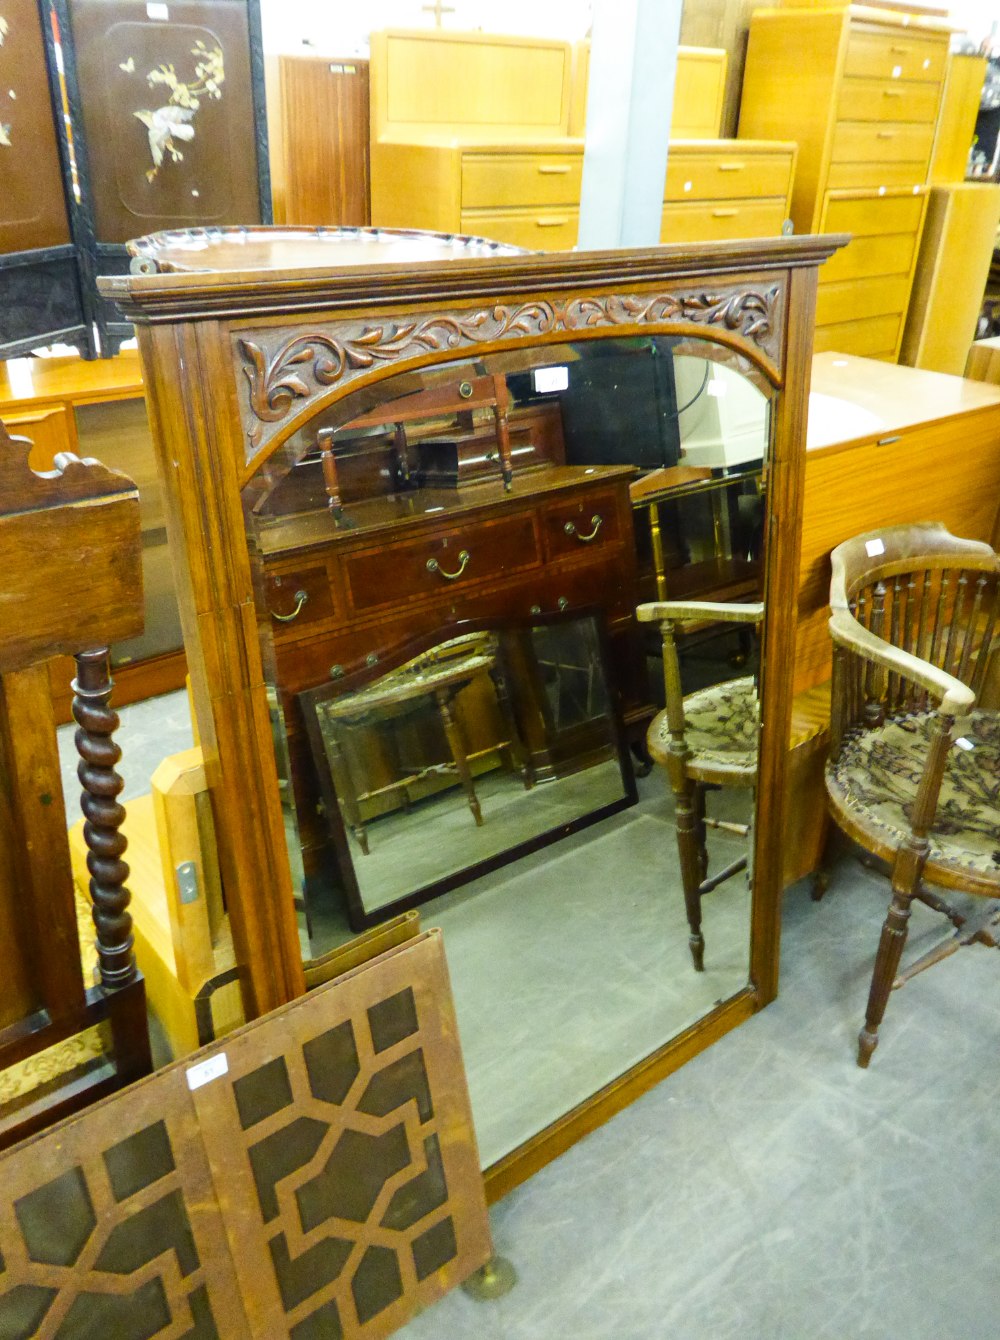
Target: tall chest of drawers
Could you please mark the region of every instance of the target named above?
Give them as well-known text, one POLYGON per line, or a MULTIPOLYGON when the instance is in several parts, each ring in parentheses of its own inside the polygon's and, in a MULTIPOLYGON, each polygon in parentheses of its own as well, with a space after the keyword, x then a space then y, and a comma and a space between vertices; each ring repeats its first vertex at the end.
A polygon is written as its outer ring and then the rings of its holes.
POLYGON ((756 11, 751 24, 739 127, 740 137, 795 139, 800 147, 790 213, 797 232, 851 232, 855 239, 821 270, 816 322, 815 351, 836 350, 895 361, 899 354, 927 204, 927 181, 948 56, 948 29, 940 21, 849 5, 841 9, 777 9, 756 11))

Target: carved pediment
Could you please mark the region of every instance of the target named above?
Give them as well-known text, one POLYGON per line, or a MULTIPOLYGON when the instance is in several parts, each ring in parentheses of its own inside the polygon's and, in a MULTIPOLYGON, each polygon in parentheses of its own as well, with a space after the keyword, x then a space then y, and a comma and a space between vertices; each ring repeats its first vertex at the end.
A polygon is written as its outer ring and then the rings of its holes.
POLYGON ((783 287, 772 282, 674 293, 590 295, 565 299, 542 299, 428 313, 410 320, 353 319, 327 322, 309 329, 267 328, 246 330, 234 335, 234 361, 237 372, 246 461, 250 463, 277 436, 285 422, 336 387, 343 388, 377 368, 440 353, 465 354, 479 346, 535 339, 561 332, 581 332, 602 327, 659 327, 690 323, 733 344, 753 347, 775 377, 782 366, 783 287))

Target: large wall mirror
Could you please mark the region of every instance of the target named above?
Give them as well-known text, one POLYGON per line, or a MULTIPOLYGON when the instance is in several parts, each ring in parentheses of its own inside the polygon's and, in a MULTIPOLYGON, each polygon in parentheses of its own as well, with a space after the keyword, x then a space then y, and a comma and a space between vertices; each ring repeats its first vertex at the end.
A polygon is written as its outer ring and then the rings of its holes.
POLYGON ((498 1195, 775 996, 777 985, 783 782, 791 700, 793 600, 816 269, 843 239, 792 238, 624 252, 530 255, 481 240, 407 233, 252 230, 165 234, 134 244, 134 273, 104 284, 137 327, 181 590, 185 641, 213 799, 222 868, 247 1008, 262 1013, 305 989, 307 963, 409 904, 444 932, 489 1195, 498 1195), (752 622, 725 632, 711 616, 687 621, 678 640, 683 690, 703 695, 691 735, 719 720, 749 761, 735 780, 722 760, 692 823, 707 832, 706 878, 746 865, 702 899, 703 966, 693 958, 671 789, 643 752, 647 729, 661 707, 658 625, 635 620, 637 601, 764 602, 760 643, 752 622))
MULTIPOLYGON (((620 567, 593 567, 602 546, 621 543, 633 551, 635 598, 761 599, 765 581, 764 482, 771 441, 768 383, 745 357, 710 340, 661 335, 566 342, 441 362, 383 380, 319 412, 290 436, 247 484, 245 505, 303 953, 318 958, 357 932, 415 904, 445 935, 484 1166, 501 1160, 748 986, 751 878, 741 870, 704 901, 704 970, 691 963, 673 802, 664 772, 645 763, 644 732, 662 702, 659 630, 606 614, 619 600, 620 567), (584 582, 549 590, 545 562, 530 567, 530 516, 513 551, 487 541, 488 520, 423 565, 416 592, 406 560, 380 561, 401 528, 435 518, 446 530, 488 502, 510 515, 571 468, 594 474, 635 466, 625 521, 596 504, 562 536, 590 561, 584 582), (519 562, 528 564, 512 604, 492 594, 519 562), (512 465, 509 492, 504 491, 503 439, 512 465)), ((766 672, 753 638, 707 618, 680 638, 681 677, 689 693, 729 683, 740 702, 766 672)), ((747 786, 710 790, 709 874, 748 854, 755 791, 747 786)), ((745 748, 757 748, 756 716, 732 726, 745 748)))

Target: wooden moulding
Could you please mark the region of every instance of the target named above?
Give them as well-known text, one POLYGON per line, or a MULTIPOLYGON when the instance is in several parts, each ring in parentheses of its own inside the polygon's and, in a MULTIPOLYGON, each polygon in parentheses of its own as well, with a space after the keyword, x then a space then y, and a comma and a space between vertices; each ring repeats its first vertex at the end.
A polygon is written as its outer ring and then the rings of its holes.
POLYGON ((805 430, 817 266, 847 241, 843 236, 805 237, 603 253, 525 254, 486 243, 414 233, 254 229, 170 234, 133 244, 141 273, 106 280, 103 288, 137 325, 156 445, 167 496, 168 527, 181 590, 182 620, 237 952, 251 1015, 288 1000, 304 988, 240 491, 291 436, 322 410, 327 422, 337 401, 396 373, 501 350, 583 339, 673 334, 723 345, 758 382, 775 390, 768 490, 764 701, 749 989, 706 1019, 532 1143, 532 1152, 505 1160, 504 1186, 511 1185, 627 1100, 630 1087, 670 1069, 776 993, 781 881, 782 796, 790 713, 805 430))

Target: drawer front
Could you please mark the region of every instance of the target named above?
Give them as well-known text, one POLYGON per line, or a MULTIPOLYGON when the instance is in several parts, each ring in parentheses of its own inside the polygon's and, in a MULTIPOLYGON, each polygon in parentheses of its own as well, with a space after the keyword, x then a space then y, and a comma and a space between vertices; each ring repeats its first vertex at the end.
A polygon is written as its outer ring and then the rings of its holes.
POLYGON ((819 232, 849 232, 857 236, 917 232, 921 224, 927 194, 918 194, 857 196, 842 198, 828 195, 819 232))
POLYGON ((668 158, 665 195, 666 202, 724 199, 747 199, 773 197, 787 197, 792 171, 792 154, 740 155, 738 140, 724 154, 680 151, 672 148, 668 158))
MULTIPOLYGON (((900 163, 922 163, 923 171, 912 180, 917 184, 924 184, 932 146, 934 129, 933 124, 921 125, 895 121, 872 122, 851 119, 840 121, 835 126, 831 160, 833 164, 862 163, 877 165, 900 163)), ((889 184, 883 171, 876 184, 889 184)), ((863 182, 851 181, 852 185, 863 185, 863 182)))
POLYGON ((907 273, 847 281, 840 283, 825 283, 820 286, 817 298, 816 321, 819 326, 878 316, 905 313, 912 279, 907 273))
POLYGON ((918 241, 918 233, 907 233, 857 237, 823 264, 819 272, 820 286, 841 281, 862 279, 882 275, 909 274, 913 263, 918 241))
POLYGON ((500 520, 483 522, 405 543, 389 544, 382 548, 347 555, 343 562, 348 597, 354 611, 359 613, 405 602, 450 598, 470 586, 502 580, 514 572, 536 566, 539 560, 534 518, 531 512, 500 520))
POLYGON ((892 314, 815 327, 814 353, 832 351, 873 358, 894 359, 897 355, 901 336, 902 318, 901 314, 892 314))
POLYGON ((541 207, 537 210, 463 211, 461 217, 461 231, 536 250, 563 250, 573 248, 577 243, 579 212, 577 208, 541 207))
POLYGON ((929 39, 906 35, 866 33, 854 30, 849 37, 844 73, 851 77, 882 79, 896 79, 937 83, 943 78, 948 50, 948 38, 929 39))
POLYGON ((737 201, 727 205, 698 204, 668 204, 662 214, 660 242, 689 242, 736 239, 780 235, 786 215, 786 203, 783 197, 777 200, 759 201, 737 201))
POLYGON ((543 515, 542 525, 546 561, 570 556, 585 558, 620 542, 621 532, 617 494, 607 491, 587 496, 559 505, 548 506, 543 515))
POLYGON ((558 204, 579 205, 582 167, 582 155, 540 154, 504 154, 478 155, 464 154, 462 160, 462 208, 495 207, 522 207, 530 205, 558 204))
POLYGON ((929 156, 925 159, 900 162, 840 163, 831 165, 827 178, 827 189, 832 190, 856 190, 920 186, 927 180, 929 156))
POLYGON ((905 83, 894 80, 844 79, 838 105, 838 119, 849 119, 854 121, 899 122, 914 122, 933 125, 936 118, 940 89, 938 84, 905 83))
POLYGON ((265 579, 266 601, 272 632, 276 642, 294 640, 310 631, 311 625, 336 618, 336 606, 326 565, 322 563, 287 571, 269 571, 265 579))

